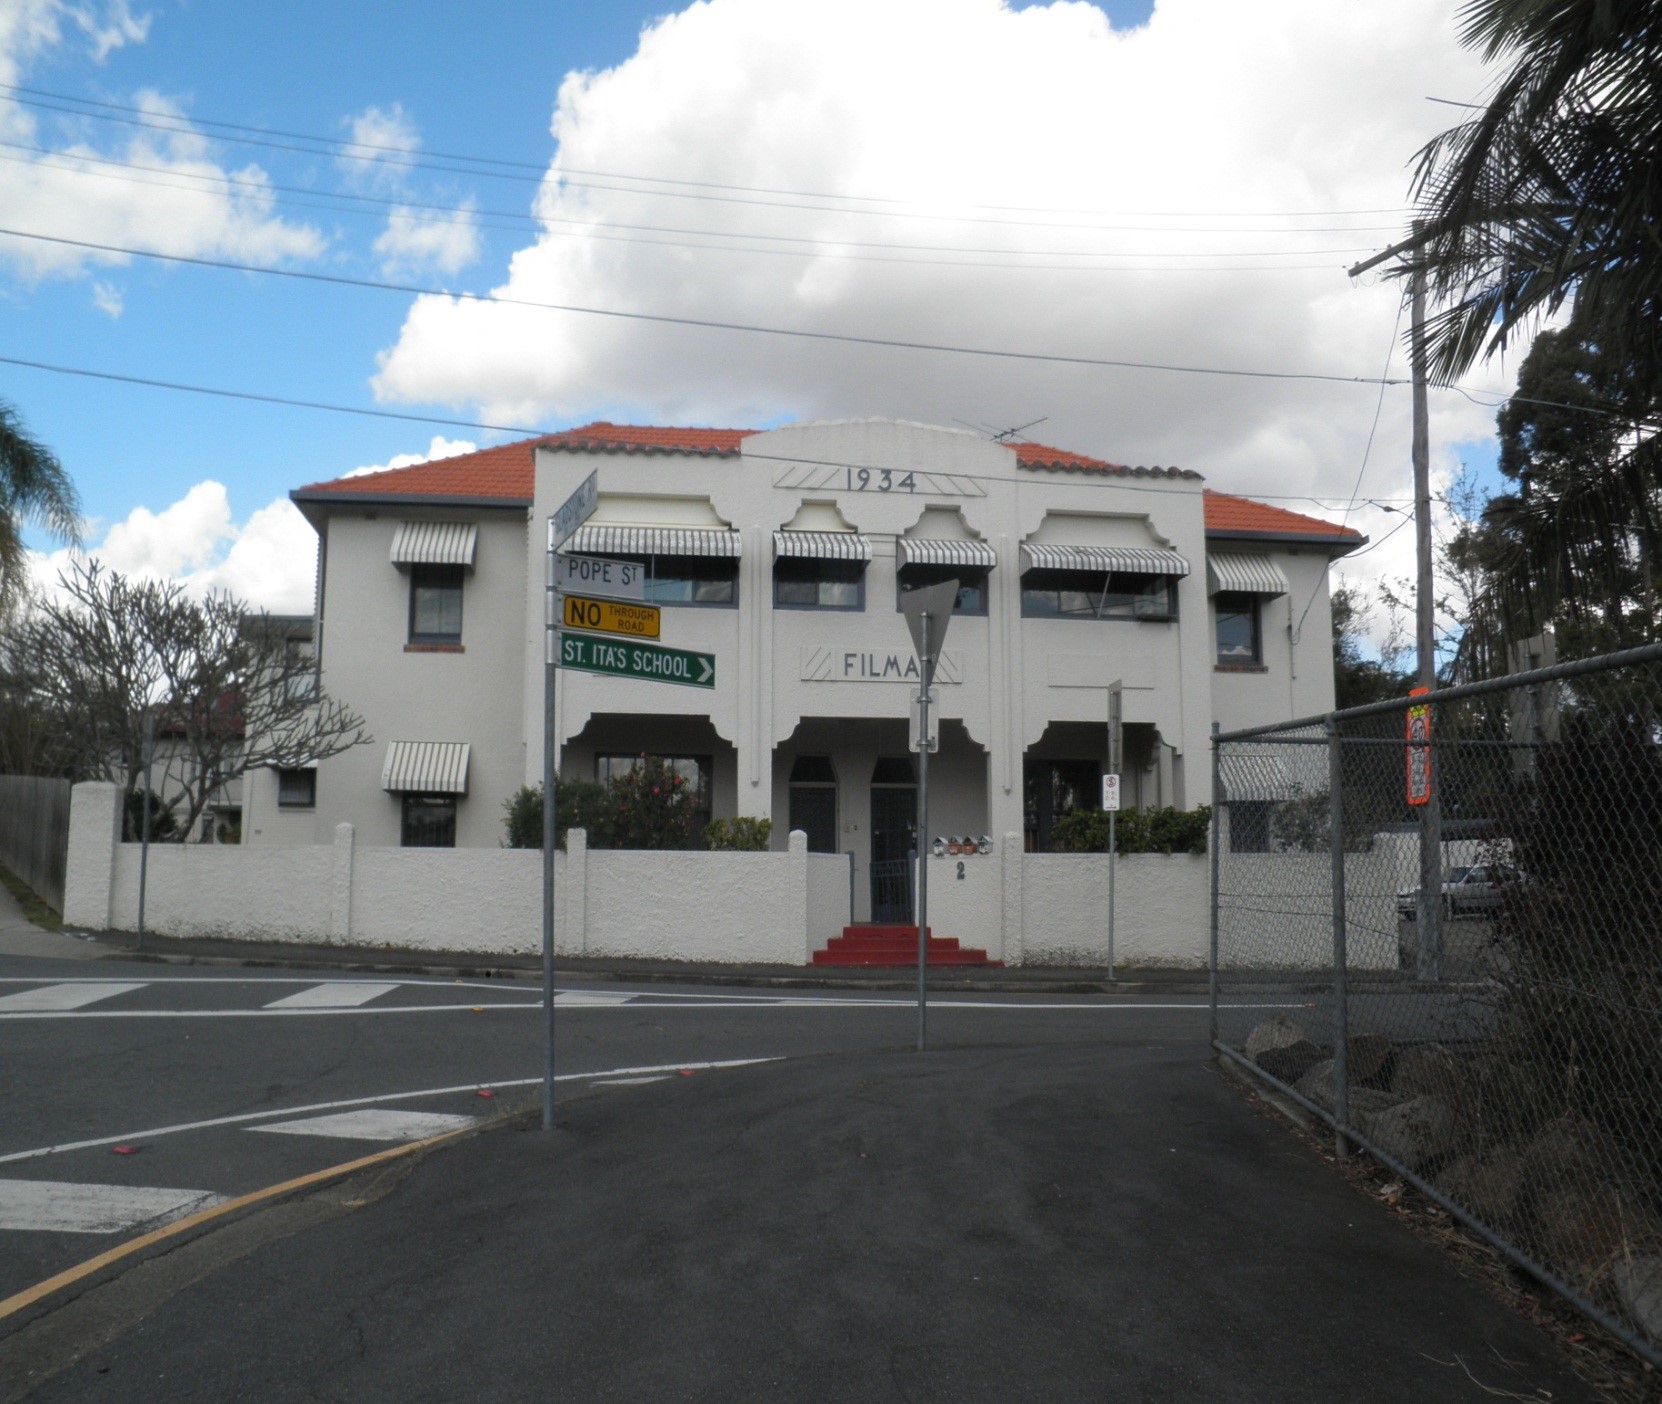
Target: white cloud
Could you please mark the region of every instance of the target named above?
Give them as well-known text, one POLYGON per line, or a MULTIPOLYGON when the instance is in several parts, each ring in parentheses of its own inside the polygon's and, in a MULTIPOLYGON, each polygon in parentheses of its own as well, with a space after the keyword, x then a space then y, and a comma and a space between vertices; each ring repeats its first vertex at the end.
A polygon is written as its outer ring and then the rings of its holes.
POLYGON ((479 238, 473 203, 470 199, 452 215, 434 215, 400 206, 395 207, 389 216, 387 227, 374 243, 374 252, 381 257, 383 271, 391 275, 405 276, 430 271, 452 275, 478 258, 479 238))
POLYGON ((353 186, 384 191, 400 189, 407 181, 408 165, 402 158, 412 155, 420 148, 419 133, 400 103, 395 102, 387 109, 371 106, 349 120, 350 141, 366 149, 337 157, 337 164, 353 186))
MULTIPOLYGON (((317 546, 315 533, 291 502, 282 497, 257 510, 240 526, 235 523, 225 486, 212 480, 195 484, 183 497, 159 511, 138 506, 84 553, 121 573, 143 578, 177 580, 197 597, 214 590, 227 591, 251 606, 277 613, 309 614, 313 606, 317 546)), ((74 554, 62 548, 49 554, 30 553, 31 574, 39 591, 53 593, 59 575, 73 562, 74 554)))
POLYGON ((92 287, 92 296, 95 306, 113 319, 119 319, 124 309, 124 298, 119 288, 107 281, 96 281, 92 287))
POLYGON ((400 454, 392 456, 386 463, 360 467, 340 476, 353 477, 376 473, 474 452, 479 448, 474 442, 448 439, 435 434, 425 452, 400 454))
MULTIPOLYGON (((58 139, 59 117, 45 118, 11 98, 0 94, 0 140, 47 150, 0 163, 0 205, 13 225, 37 234, 188 256, 222 256, 260 263, 315 257, 325 244, 315 228, 278 218, 266 173, 254 164, 231 170, 214 158, 212 145, 186 121, 182 108, 156 92, 140 91, 131 102, 170 129, 141 128, 119 142, 58 139), (107 164, 112 161, 151 169, 138 173, 107 164)), ((150 18, 134 16, 126 0, 73 4, 63 0, 0 0, 0 83, 16 84, 36 61, 68 43, 70 32, 80 32, 95 62, 122 45, 145 41, 150 18)), ((0 238, 0 260, 26 277, 74 276, 92 267, 125 264, 127 257, 31 240, 0 238)))
MULTIPOLYGON (((545 232, 515 255, 499 292, 514 298, 917 341, 1143 361, 1375 376, 1384 362, 1401 288, 1370 277, 1353 286, 1343 268, 1402 235, 1413 154, 1451 118, 1425 96, 1467 98, 1483 88, 1482 66, 1457 42, 1458 13, 1447 1, 1159 0, 1147 25, 1122 33, 1084 2, 1011 9, 995 0, 708 0, 653 24, 624 64, 565 77, 552 116, 559 166, 755 188, 897 198, 909 205, 756 195, 745 201, 654 197, 551 171, 537 201, 545 232), (731 251, 732 240, 649 233, 625 243, 599 222, 742 232, 750 249, 811 249, 811 256, 731 251), (1105 262, 1139 271, 1073 271, 1056 265, 1105 262)), ((867 414, 1009 426, 1045 416, 1035 437, 1125 462, 1192 466, 1223 490, 1348 498, 1376 404, 1372 386, 1207 377, 842 346, 422 297, 414 301, 373 382, 384 401, 473 405, 506 423, 589 416, 728 425, 867 414)), ((1362 496, 1407 497, 1409 393, 1389 389, 1362 496)), ((1489 435, 1493 414, 1449 393, 1433 396, 1433 437, 1443 443, 1489 435)), ((1410 530, 1367 558, 1373 568, 1412 558, 1410 530)), ((1365 508, 1350 520, 1377 540, 1396 519, 1365 508)), ((1475 387, 1505 389, 1509 374, 1496 366, 1473 377, 1475 387)))

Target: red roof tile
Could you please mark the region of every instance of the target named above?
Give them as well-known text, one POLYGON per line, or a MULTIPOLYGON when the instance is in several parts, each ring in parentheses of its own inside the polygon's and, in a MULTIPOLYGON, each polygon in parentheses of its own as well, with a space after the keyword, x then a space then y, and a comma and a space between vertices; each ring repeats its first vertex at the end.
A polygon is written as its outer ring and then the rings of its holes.
MULTIPOLYGON (((622 426, 604 421, 418 465, 314 483, 294 491, 298 499, 357 498, 435 498, 527 504, 532 498, 535 449, 641 454, 684 454, 725 457, 738 454, 742 440, 757 430, 741 429, 622 426)), ((1239 497, 1207 490, 1204 494, 1206 528, 1209 533, 1304 537, 1359 543, 1364 539, 1359 532, 1316 518, 1239 497)), ((1190 471, 1173 468, 1133 468, 1069 451, 1031 443, 1011 444, 1023 469, 1111 475, 1198 477, 1190 471)))
POLYGON ((1231 535, 1242 534, 1280 536, 1299 536, 1357 543, 1364 539, 1359 532, 1322 519, 1272 506, 1246 498, 1208 490, 1204 491, 1205 526, 1209 533, 1231 535))

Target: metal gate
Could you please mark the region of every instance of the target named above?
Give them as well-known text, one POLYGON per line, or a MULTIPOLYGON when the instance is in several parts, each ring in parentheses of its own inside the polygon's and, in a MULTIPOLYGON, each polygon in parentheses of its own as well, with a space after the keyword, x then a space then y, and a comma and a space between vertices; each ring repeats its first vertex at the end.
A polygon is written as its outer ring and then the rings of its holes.
POLYGON ((913 876, 915 865, 915 855, 910 855, 905 859, 871 863, 872 903, 872 920, 876 923, 912 923, 914 908, 913 876))

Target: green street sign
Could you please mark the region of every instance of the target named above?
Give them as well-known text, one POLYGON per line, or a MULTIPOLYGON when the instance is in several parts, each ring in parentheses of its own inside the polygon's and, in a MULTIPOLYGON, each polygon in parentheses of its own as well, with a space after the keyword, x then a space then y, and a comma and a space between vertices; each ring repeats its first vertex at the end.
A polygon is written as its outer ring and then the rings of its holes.
POLYGON ((562 634, 558 656, 558 666, 585 672, 708 688, 715 686, 715 657, 707 654, 640 643, 627 643, 568 631, 562 634))

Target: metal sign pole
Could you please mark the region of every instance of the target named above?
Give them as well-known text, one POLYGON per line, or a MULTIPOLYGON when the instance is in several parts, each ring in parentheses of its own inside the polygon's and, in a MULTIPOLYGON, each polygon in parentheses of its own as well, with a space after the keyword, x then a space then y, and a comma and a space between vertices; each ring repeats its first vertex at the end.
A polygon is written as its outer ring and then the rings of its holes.
POLYGON ((1116 868, 1116 811, 1110 809, 1109 816, 1108 912, 1107 977, 1110 981, 1115 979, 1115 892, 1116 868))
POLYGON ((548 611, 545 617, 545 653, 543 750, 542 917, 542 949, 544 1060, 542 1098, 542 1130, 551 1133, 553 1126, 554 1052, 554 919, 556 815, 556 657, 560 636, 553 625, 558 616, 555 606, 555 555, 551 540, 548 561, 548 611))
POLYGON ((146 716, 144 794, 142 805, 141 834, 141 858, 137 912, 135 949, 142 951, 145 927, 148 853, 151 824, 152 787, 155 756, 154 728, 155 724, 154 710, 150 709, 146 716))
POLYGON ((927 612, 922 615, 922 660, 921 673, 918 819, 919 831, 917 846, 918 860, 917 946, 918 1052, 924 1051, 926 1046, 926 977, 928 840, 928 784, 930 691, 934 669, 929 653, 930 617, 927 612))

